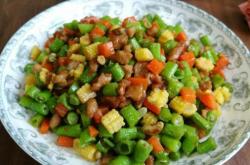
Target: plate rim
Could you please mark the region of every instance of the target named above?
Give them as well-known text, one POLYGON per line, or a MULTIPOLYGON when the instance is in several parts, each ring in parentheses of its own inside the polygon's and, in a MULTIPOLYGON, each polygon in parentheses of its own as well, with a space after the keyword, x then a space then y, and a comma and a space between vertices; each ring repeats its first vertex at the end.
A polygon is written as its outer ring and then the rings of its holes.
MULTIPOLYGON (((5 66, 6 60, 8 57, 8 50, 13 46, 20 34, 18 34, 24 32, 26 33, 28 28, 32 23, 32 22, 37 20, 45 14, 61 6, 67 4, 65 3, 75 2, 80 1, 78 2, 86 3, 90 1, 90 0, 68 0, 67 1, 61 2, 46 9, 41 11, 33 17, 31 18, 27 21, 21 26, 18 29, 15 33, 14 32, 8 41, 7 41, 2 50, 0 56, 0 66, 4 68, 5 66)), ((241 49, 245 51, 245 52, 242 56, 250 57, 250 53, 249 50, 242 40, 228 27, 221 21, 211 14, 210 14, 206 11, 186 2, 177 0, 178 1, 172 0, 158 0, 161 1, 168 1, 173 3, 177 3, 177 5, 182 5, 182 6, 190 8, 188 11, 192 10, 192 13, 196 12, 197 14, 201 14, 216 23, 215 28, 216 28, 224 32, 226 36, 230 38, 234 38, 233 43, 242 46, 241 49)), ((4 113, 1 111, 5 111, 5 109, 3 105, 3 97, 0 96, 0 120, 6 131, 7 131, 9 135, 20 148, 33 159, 42 164, 51 164, 40 157, 40 156, 35 154, 26 147, 27 143, 22 144, 18 142, 18 140, 14 132, 11 131, 12 127, 8 126, 7 119, 5 122, 3 115, 4 117, 4 113)), ((246 136, 242 137, 241 141, 232 148, 232 152, 220 158, 221 159, 216 162, 216 164, 222 164, 233 157, 245 144, 249 139, 250 137, 250 129, 248 126, 246 131, 242 134, 246 136)), ((3 71, 4 70, 0 69, 0 86, 2 85, 3 71)), ((96 0, 91 0, 92 1, 98 1, 96 0)), ((103 0, 101 1, 105 1, 107 0, 103 0)))

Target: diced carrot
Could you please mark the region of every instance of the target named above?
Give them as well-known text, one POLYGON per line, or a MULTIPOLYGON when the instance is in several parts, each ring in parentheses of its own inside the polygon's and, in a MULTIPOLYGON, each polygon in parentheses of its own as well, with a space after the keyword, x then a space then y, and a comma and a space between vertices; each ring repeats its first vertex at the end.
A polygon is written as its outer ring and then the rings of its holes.
POLYGON ((100 20, 101 24, 102 24, 109 29, 111 27, 111 23, 107 20, 100 20))
POLYGON ((76 40, 71 39, 69 40, 68 41, 68 45, 70 45, 70 46, 78 42, 74 41, 76 40))
POLYGON ((156 75, 161 73, 161 72, 164 68, 165 64, 162 62, 155 59, 154 59, 147 65, 147 69, 152 72, 152 73, 156 75))
POLYGON ((95 27, 90 33, 90 35, 92 38, 101 37, 105 35, 105 31, 98 27, 95 27))
POLYGON ((131 82, 131 85, 144 85, 142 86, 146 89, 148 85, 148 80, 146 78, 142 77, 131 77, 127 79, 131 82))
POLYGON ((219 69, 224 69, 229 63, 229 59, 223 54, 221 54, 216 64, 216 67, 221 68, 219 69))
POLYGON ((225 80, 225 75, 223 70, 216 66, 215 66, 211 73, 213 75, 218 74, 224 78, 225 80))
POLYGON ((147 141, 153 148, 153 150, 156 154, 157 153, 164 151, 164 149, 160 142, 159 138, 158 138, 154 136, 150 137, 147 141))
POLYGON ((99 124, 101 121, 101 117, 102 119, 103 114, 101 110, 97 109, 97 110, 94 115, 93 118, 95 122, 95 123, 99 124))
POLYGON ((69 59, 66 57, 58 57, 57 63, 58 61, 59 66, 64 66, 68 64, 69 63, 69 59))
POLYGON ((42 67, 46 68, 48 71, 53 71, 53 64, 49 62, 46 62, 42 64, 42 67))
POLYGON ((192 68, 195 62, 195 57, 193 53, 194 52, 185 52, 179 57, 179 61, 186 61, 189 65, 191 68, 192 68))
POLYGON ((55 112, 61 117, 63 117, 67 114, 68 110, 63 104, 59 103, 58 103, 55 108, 55 112))
POLYGON ((93 126, 89 126, 88 129, 89 133, 91 137, 96 137, 98 135, 99 131, 93 126))
POLYGON ((194 103, 196 100, 196 92, 191 88, 189 88, 185 87, 181 89, 180 94, 183 100, 188 101, 186 102, 194 103))
POLYGON ((180 42, 183 42, 187 40, 187 36, 185 32, 181 32, 176 36, 176 40, 180 42))
POLYGON ((39 128, 39 132, 42 134, 44 134, 48 133, 49 129, 49 122, 50 124, 49 118, 48 120, 47 118, 43 120, 39 128))
POLYGON ((198 92, 197 95, 199 99, 204 105, 210 109, 214 109, 218 106, 217 105, 216 101, 212 93, 202 92, 198 92))
POLYGON ((57 139, 57 145, 64 147, 73 147, 73 141, 74 139, 70 137, 64 136, 59 136, 57 139))
POLYGON ((128 17, 123 20, 122 25, 124 28, 127 24, 128 23, 136 22, 137 21, 135 17, 133 16, 129 17, 128 17))
POLYGON ((152 112, 158 115, 160 114, 161 109, 156 106, 148 101, 149 100, 145 99, 143 105, 144 103, 145 108, 146 107, 152 112))
POLYGON ((115 53, 113 45, 113 44, 111 41, 109 42, 98 45, 98 52, 99 54, 105 56, 103 57, 108 57, 114 54, 115 53))

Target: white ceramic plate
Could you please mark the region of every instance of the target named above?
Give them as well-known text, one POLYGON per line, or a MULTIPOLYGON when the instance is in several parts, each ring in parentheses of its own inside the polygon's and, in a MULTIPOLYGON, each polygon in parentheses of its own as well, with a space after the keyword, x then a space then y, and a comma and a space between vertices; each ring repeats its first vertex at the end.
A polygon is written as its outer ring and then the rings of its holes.
POLYGON ((33 18, 18 30, 9 41, 3 50, 0 57, 0 117, 4 126, 16 143, 29 155, 42 164, 48 165, 85 164, 90 164, 78 156, 69 149, 61 148, 55 145, 55 138, 52 134, 44 135, 40 135, 37 130, 30 126, 27 121, 31 113, 20 107, 17 102, 18 96, 22 90, 23 84, 23 69, 28 60, 29 53, 33 45, 37 44, 42 47, 45 41, 55 30, 59 26, 74 19, 80 19, 88 15, 101 16, 106 15, 123 17, 132 16, 140 17, 148 13, 158 13, 168 24, 180 23, 184 26, 189 36, 197 38, 201 34, 209 34, 213 40, 217 50, 225 52, 228 56, 231 62, 229 68, 226 72, 226 77, 234 86, 234 91, 232 101, 224 106, 222 117, 212 132, 212 136, 216 138, 218 145, 217 149, 209 154, 199 155, 194 155, 188 158, 183 158, 174 164, 186 165, 191 164, 221 164, 233 156, 245 143, 248 139, 250 134, 250 71, 250 55, 248 49, 236 35, 223 24, 215 18, 203 11, 185 3, 180 1, 170 0, 128 0, 124 1, 120 0, 74 0, 61 3, 45 11, 33 18))

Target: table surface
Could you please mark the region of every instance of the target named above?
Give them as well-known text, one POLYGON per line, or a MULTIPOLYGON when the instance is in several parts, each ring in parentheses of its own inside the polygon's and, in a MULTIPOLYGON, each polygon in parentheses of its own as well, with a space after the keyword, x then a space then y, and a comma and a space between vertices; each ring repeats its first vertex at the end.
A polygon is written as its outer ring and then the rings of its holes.
MULTIPOLYGON (((2 50, 4 46, 13 33, 22 25, 31 18, 37 14, 45 9, 62 1, 63 0, 43 0, 39 1, 29 0, 10 0, 12 1, 4 0, 0 0, 0 37, 1 35, 0 44, 0 50, 2 50)), ((194 5, 204 10, 213 15, 223 22, 238 35, 247 46, 250 49, 250 31, 244 18, 240 12, 238 5, 245 0, 185 0, 186 2, 194 5)), ((0 160, 1 164, 8 165, 28 165, 26 164, 33 165, 38 164, 38 163, 21 150, 10 137, 6 131, 0 123, 0 160)), ((250 157, 247 155, 250 151, 250 140, 233 158, 231 158, 225 165, 248 165, 250 161, 250 157)))

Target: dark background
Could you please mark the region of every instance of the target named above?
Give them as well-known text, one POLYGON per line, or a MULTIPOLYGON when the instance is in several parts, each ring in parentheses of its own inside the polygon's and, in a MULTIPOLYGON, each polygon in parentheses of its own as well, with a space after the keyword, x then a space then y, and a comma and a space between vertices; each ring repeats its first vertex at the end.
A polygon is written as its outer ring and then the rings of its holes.
MULTIPOLYGON (((43 10, 60 2, 63 0, 0 0, 0 52, 8 40, 18 28, 31 18, 43 10)), ((185 0, 185 1, 198 7, 204 10, 213 15, 223 22, 238 35, 247 46, 250 49, 250 31, 245 20, 238 7, 239 4, 245 0, 185 0)), ((0 164, 5 165, 33 165, 39 164, 35 161, 19 148, 11 138, 0 123, 0 164)), ((250 140, 233 158, 226 163, 226 165, 250 165, 250 158, 249 154, 250 150, 250 140)))

